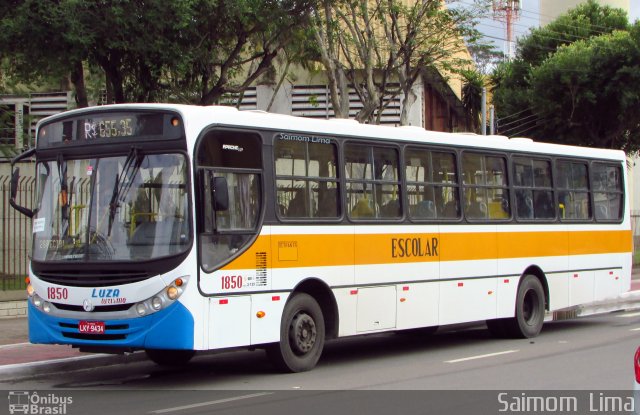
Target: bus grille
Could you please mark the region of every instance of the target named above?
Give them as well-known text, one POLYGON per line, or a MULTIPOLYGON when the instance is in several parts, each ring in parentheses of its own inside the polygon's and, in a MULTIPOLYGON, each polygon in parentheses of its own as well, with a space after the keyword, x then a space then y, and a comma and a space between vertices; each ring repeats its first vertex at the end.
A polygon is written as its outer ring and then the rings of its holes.
MULTIPOLYGON (((101 306, 97 306, 91 311, 96 312, 110 312, 125 311, 132 307, 134 304, 131 303, 127 304, 122 304, 101 306)), ((77 305, 72 305, 57 303, 52 303, 56 308, 60 310, 80 312, 85 312, 83 306, 77 305)))
POLYGON ((50 283, 60 285, 80 287, 102 287, 135 283, 147 279, 152 275, 145 272, 137 271, 128 271, 95 271, 84 272, 72 271, 38 272, 37 276, 44 281, 50 283))

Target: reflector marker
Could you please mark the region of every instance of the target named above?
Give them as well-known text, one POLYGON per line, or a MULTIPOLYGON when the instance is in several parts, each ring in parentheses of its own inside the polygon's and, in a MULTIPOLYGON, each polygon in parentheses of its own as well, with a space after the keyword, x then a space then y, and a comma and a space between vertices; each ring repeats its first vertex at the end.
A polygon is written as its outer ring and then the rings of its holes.
POLYGON ((280 301, 280 296, 272 296, 272 301, 280 301))
POLYGON ((457 286, 459 287, 463 287, 464 285, 464 283, 462 282, 458 282, 457 286))
POLYGON ((358 294, 358 290, 351 290, 350 293, 352 295, 356 295, 358 294))
POLYGON ((219 304, 224 305, 224 304, 228 304, 228 299, 220 299, 219 302, 219 304))

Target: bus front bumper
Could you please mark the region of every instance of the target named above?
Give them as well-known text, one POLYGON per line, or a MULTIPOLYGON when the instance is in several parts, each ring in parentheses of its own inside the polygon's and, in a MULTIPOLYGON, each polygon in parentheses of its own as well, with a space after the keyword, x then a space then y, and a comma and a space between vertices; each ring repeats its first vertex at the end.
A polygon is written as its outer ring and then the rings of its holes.
POLYGON ((49 315, 38 309, 28 301, 28 312, 29 338, 31 343, 50 344, 67 344, 77 346, 89 346, 131 349, 173 349, 192 350, 194 345, 194 320, 190 312, 178 301, 165 309, 150 315, 138 318, 104 321, 105 328, 104 333, 98 334, 80 333, 78 324, 82 321, 95 321, 89 313, 85 319, 76 319, 62 318, 49 315))

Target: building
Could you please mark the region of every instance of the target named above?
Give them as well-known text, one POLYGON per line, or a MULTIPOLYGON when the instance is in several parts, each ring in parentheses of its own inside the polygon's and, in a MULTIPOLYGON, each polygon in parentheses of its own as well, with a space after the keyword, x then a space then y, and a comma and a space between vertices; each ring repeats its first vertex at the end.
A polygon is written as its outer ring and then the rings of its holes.
MULTIPOLYGON (((541 26, 543 26, 554 20, 560 15, 577 6, 577 5, 587 2, 584 0, 564 0, 560 1, 556 0, 540 0, 540 5, 539 9, 541 26)), ((600 4, 622 9, 629 13, 631 9, 631 0, 595 0, 600 4)))

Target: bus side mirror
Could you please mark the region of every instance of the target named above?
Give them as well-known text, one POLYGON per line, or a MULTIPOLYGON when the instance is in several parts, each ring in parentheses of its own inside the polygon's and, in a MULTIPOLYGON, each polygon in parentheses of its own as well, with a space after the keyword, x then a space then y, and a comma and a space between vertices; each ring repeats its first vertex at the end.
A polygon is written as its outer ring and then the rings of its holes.
POLYGON ((34 214, 32 210, 19 205, 15 202, 15 198, 16 198, 19 185, 20 173, 20 168, 15 168, 12 173, 12 176, 10 182, 10 195, 9 204, 15 209, 19 212, 30 218, 32 218, 34 214))
POLYGON ((229 204, 228 187, 226 178, 222 177, 213 177, 211 185, 212 193, 212 203, 214 211, 225 211, 229 209, 229 204))
POLYGON ((15 209, 19 212, 30 218, 32 218, 34 214, 32 210, 18 205, 15 201, 19 185, 20 173, 20 169, 17 167, 14 168, 15 164, 20 161, 30 157, 35 153, 36 148, 31 148, 11 160, 11 167, 13 170, 11 179, 10 184, 10 193, 9 204, 15 209))
POLYGON ((10 185, 10 199, 14 201, 17 195, 18 185, 20 174, 20 170, 19 168, 15 168, 12 173, 12 175, 10 185))

